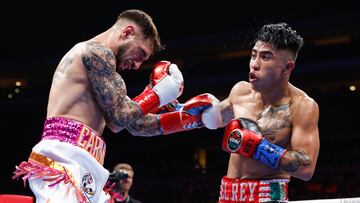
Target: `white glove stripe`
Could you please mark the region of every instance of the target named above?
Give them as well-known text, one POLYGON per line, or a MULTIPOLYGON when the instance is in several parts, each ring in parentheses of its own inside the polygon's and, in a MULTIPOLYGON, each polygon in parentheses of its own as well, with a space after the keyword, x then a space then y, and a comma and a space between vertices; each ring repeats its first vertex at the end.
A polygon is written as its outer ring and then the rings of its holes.
POLYGON ((214 101, 213 106, 205 110, 202 115, 202 121, 207 128, 210 129, 216 129, 221 126, 222 122, 222 118, 220 110, 220 105, 219 101, 215 96, 213 100, 214 101))
POLYGON ((178 68, 176 64, 171 64, 169 68, 169 73, 171 74, 166 76, 151 89, 159 96, 160 106, 167 104, 172 101, 178 97, 180 93, 183 80, 182 74, 178 68))
POLYGON ((169 72, 172 77, 173 77, 176 82, 181 83, 183 82, 183 77, 181 71, 179 70, 177 65, 175 64, 171 64, 169 67, 169 72))

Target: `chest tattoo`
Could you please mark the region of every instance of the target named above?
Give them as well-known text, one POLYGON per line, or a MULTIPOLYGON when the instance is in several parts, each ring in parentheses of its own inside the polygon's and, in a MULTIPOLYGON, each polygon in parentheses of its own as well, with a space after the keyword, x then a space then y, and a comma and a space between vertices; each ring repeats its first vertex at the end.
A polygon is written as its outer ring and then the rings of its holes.
POLYGON ((264 111, 260 113, 260 118, 258 121, 258 123, 264 134, 274 134, 278 131, 286 127, 290 127, 291 125, 290 121, 289 119, 291 114, 289 106, 289 104, 283 104, 279 106, 271 106, 267 107, 264 111))

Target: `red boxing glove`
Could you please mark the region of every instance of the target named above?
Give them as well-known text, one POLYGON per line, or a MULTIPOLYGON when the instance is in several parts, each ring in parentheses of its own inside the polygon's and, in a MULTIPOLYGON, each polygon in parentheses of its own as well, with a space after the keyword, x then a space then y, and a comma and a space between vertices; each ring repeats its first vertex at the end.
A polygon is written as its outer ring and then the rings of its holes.
POLYGON ((180 96, 182 94, 184 86, 184 83, 183 78, 180 71, 179 72, 178 68, 176 64, 171 64, 170 62, 166 61, 160 61, 154 65, 154 67, 150 76, 150 88, 153 88, 161 82, 166 76, 170 75, 174 77, 174 78, 178 80, 177 82, 180 82, 179 88, 177 92, 178 94, 176 97, 176 98, 180 96))
POLYGON ((172 112, 165 113, 160 115, 160 123, 161 129, 163 134, 169 134, 181 131, 191 130, 197 128, 202 128, 204 124, 202 122, 201 118, 201 114, 207 109, 213 106, 214 101, 218 101, 216 97, 208 93, 203 94, 199 95, 192 98, 183 104, 178 104, 176 107, 176 111, 172 112))
POLYGON ((237 118, 239 119, 234 119, 226 126, 222 145, 222 149, 228 152, 234 153, 238 153, 246 157, 253 157, 258 146, 263 138, 261 130, 259 126, 253 121, 249 119, 243 118, 237 118))
POLYGON ((230 152, 238 153, 246 157, 250 157, 263 163, 274 169, 278 169, 281 160, 286 151, 287 150, 275 144, 273 144, 266 140, 262 135, 261 130, 257 123, 249 119, 243 118, 239 118, 233 120, 226 126, 222 147, 225 151, 230 152))
POLYGON ((180 104, 177 99, 176 99, 171 102, 162 106, 161 107, 152 109, 149 113, 158 114, 162 114, 164 113, 176 111, 180 104))
POLYGON ((143 113, 146 114, 152 110, 152 109, 157 108, 166 104, 172 101, 181 95, 184 87, 183 82, 183 77, 181 73, 176 64, 173 64, 167 61, 160 61, 154 65, 154 67, 150 76, 150 85, 139 95, 132 100, 137 102, 143 113))
MULTIPOLYGON (((174 99, 173 101, 160 107, 155 107, 148 112, 149 113, 156 114, 160 114, 168 112, 171 112, 176 110, 177 106, 179 103, 177 99, 174 99)), ((151 89, 150 85, 147 85, 144 90, 143 92, 145 92, 151 90, 151 89)), ((133 101, 135 99, 134 97, 133 101)))

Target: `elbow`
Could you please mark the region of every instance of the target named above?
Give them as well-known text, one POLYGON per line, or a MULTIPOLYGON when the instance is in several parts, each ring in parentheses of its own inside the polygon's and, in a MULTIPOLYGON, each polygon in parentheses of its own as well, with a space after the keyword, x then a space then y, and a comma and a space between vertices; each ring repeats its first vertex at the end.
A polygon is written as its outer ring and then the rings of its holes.
POLYGON ((306 174, 301 178, 303 181, 307 181, 311 180, 311 179, 313 175, 314 174, 306 174))
POLYGON ((308 181, 312 179, 315 169, 315 165, 311 164, 312 165, 305 166, 302 168, 301 173, 301 179, 305 181, 308 181))
POLYGON ((139 130, 130 125, 131 126, 127 126, 126 128, 129 133, 133 136, 144 136, 142 132, 139 130))
POLYGON ((112 131, 110 132, 117 133, 121 131, 125 128, 126 124, 123 123, 118 120, 112 120, 114 121, 106 122, 107 123, 107 127, 112 131))
POLYGON ((110 132, 116 133, 120 132, 123 128, 113 123, 109 124, 110 123, 107 124, 108 128, 112 131, 110 132))
POLYGON ((108 128, 112 131, 110 132, 117 133, 121 131, 121 129, 120 128, 116 127, 110 127, 108 128))
POLYGON ((130 134, 134 136, 147 137, 151 137, 156 135, 158 134, 153 133, 149 133, 142 131, 138 131, 130 130, 128 127, 127 129, 130 133, 130 134))
POLYGON ((298 178, 304 181, 310 181, 312 179, 314 172, 315 171, 312 171, 308 170, 310 171, 305 171, 298 175, 297 174, 297 178, 298 178))
POLYGON ((129 133, 130 132, 131 135, 136 136, 143 136, 140 132, 134 131, 127 129, 129 133))

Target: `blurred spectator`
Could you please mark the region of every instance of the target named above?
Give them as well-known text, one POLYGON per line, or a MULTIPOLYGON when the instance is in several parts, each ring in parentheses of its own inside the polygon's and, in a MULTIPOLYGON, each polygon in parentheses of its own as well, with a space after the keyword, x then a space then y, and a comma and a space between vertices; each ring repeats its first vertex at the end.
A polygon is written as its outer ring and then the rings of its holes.
POLYGON ((115 192, 119 193, 124 197, 122 198, 115 198, 115 202, 118 203, 141 203, 141 201, 137 200, 132 197, 131 197, 129 193, 132 187, 133 183, 134 171, 131 165, 127 163, 120 163, 115 166, 113 170, 113 174, 119 171, 118 175, 119 174, 117 179, 116 186, 114 190, 115 192))

